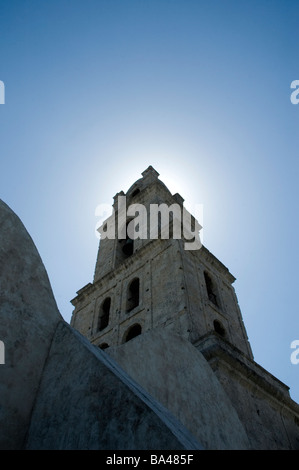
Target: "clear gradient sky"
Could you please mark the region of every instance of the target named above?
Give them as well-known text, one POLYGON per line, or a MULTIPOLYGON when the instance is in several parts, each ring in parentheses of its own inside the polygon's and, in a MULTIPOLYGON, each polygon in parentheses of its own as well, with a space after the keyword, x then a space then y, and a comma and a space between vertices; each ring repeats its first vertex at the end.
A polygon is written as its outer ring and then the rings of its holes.
POLYGON ((255 360, 291 388, 291 397, 299 403, 299 366, 290 362, 290 343, 299 337, 298 302, 298 179, 299 105, 290 103, 291 82, 299 78, 299 53, 298 0, 50 0, 0 0, 0 79, 5 83, 5 104, 0 106, 0 196, 20 217, 33 239, 45 264, 61 314, 69 323, 72 311, 71 300, 79 289, 93 280, 98 244, 94 229, 96 224, 95 209, 99 203, 113 203, 113 196, 120 190, 126 191, 148 166, 152 165, 172 192, 180 192, 188 208, 197 203, 204 206, 204 245, 227 266, 236 278, 235 287, 255 360))

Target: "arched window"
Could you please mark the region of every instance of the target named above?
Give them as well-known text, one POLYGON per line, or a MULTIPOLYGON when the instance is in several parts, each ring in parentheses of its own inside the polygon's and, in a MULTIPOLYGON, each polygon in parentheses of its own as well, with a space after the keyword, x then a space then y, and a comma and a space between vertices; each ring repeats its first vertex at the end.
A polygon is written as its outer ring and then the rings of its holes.
POLYGON ((225 335, 225 330, 222 325, 218 320, 214 320, 214 322, 213 323, 215 332, 219 334, 220 336, 224 337, 225 335))
POLYGON ((140 283, 138 278, 134 278, 136 279, 132 280, 128 287, 127 298, 127 312, 129 312, 139 305, 140 297, 140 283))
POLYGON ((138 194, 140 193, 140 189, 138 188, 136 188, 133 192, 131 196, 133 198, 138 194))
POLYGON ((204 272, 205 281, 208 297, 211 302, 215 305, 219 307, 219 304, 217 298, 215 285, 210 276, 207 272, 204 272))
POLYGON ((121 247, 123 255, 126 258, 132 255, 134 251, 134 240, 129 237, 127 227, 128 229, 128 225, 130 222, 130 220, 129 220, 126 225, 126 238, 124 239, 119 240, 121 247))
POLYGON ((100 331, 107 327, 109 322, 110 309, 111 305, 111 298, 109 297, 107 297, 103 302, 101 305, 99 313, 98 322, 98 331, 100 331))
POLYGON ((124 342, 127 342, 139 335, 141 334, 142 330, 141 326, 139 324, 135 324, 129 328, 126 333, 124 337, 124 342))

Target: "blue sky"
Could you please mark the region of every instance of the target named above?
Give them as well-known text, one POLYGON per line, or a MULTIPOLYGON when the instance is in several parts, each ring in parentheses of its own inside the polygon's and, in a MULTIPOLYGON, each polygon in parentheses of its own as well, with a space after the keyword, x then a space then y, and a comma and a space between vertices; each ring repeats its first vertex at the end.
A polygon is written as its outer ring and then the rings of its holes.
POLYGON ((290 102, 291 82, 299 78, 298 61, 298 1, 282 0, 219 1, 183 0, 101 0, 0 1, 0 79, 5 83, 5 104, 0 106, 0 197, 19 215, 33 239, 45 264, 61 314, 69 322, 73 311, 70 302, 78 290, 93 279, 98 243, 94 230, 96 224, 95 209, 99 203, 113 203, 113 196, 120 190, 126 191, 148 165, 154 166, 169 189, 182 195, 188 208, 197 203, 204 206, 204 245, 230 269, 236 279, 235 286, 244 321, 256 361, 291 388, 291 397, 299 403, 299 365, 290 364, 290 343, 299 337, 298 306, 298 251, 297 238, 299 107, 290 102))

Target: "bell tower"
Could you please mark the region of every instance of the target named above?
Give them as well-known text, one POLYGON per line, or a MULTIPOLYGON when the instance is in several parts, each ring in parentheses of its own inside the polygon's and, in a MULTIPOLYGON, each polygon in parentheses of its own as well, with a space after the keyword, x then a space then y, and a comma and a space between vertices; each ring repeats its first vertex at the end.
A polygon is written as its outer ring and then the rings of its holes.
MULTIPOLYGON (((105 221, 101 228, 101 235, 93 282, 80 289, 72 302, 75 308, 72 316, 71 325, 77 329, 93 343, 101 348, 120 345, 142 333, 155 328, 166 328, 180 335, 199 348, 210 346, 216 338, 239 351, 252 360, 252 354, 233 285, 235 278, 223 264, 204 247, 200 244, 197 249, 186 249, 186 240, 180 215, 186 214, 183 198, 178 194, 173 195, 159 178, 157 171, 150 166, 142 173, 142 177, 131 186, 125 194, 122 190, 114 198, 112 216, 105 221), (167 221, 158 218, 158 231, 153 226, 153 215, 161 208, 167 208, 169 217, 167 221), (175 235, 175 228, 181 227, 181 231, 175 235), (168 237, 164 237, 166 228, 168 232, 168 237)), ((194 226, 194 218, 189 214, 192 221, 194 226)))
MULTIPOLYGON (((93 282, 80 289, 72 302, 74 308, 71 324, 99 348, 106 349, 107 357, 111 356, 143 387, 196 433, 201 429, 204 436, 210 427, 209 420, 204 424, 202 418, 205 407, 199 403, 190 417, 186 409, 186 397, 194 404, 198 394, 191 377, 173 389, 174 377, 181 377, 180 361, 184 356, 184 349, 187 344, 191 360, 197 354, 197 372, 202 379, 202 359, 213 372, 213 377, 223 388, 244 427, 252 449, 297 449, 299 444, 299 407, 289 396, 289 388, 254 361, 233 284, 236 279, 223 264, 204 246, 199 243, 200 226, 192 215, 185 210, 183 198, 178 194, 172 194, 160 179, 156 170, 150 166, 125 194, 122 190, 114 198, 113 213, 100 228, 101 235, 93 282), (170 341, 163 343, 165 354, 169 344, 176 344, 176 361, 167 365, 155 346, 162 336, 170 341), (182 396, 172 399, 177 390, 181 390, 182 396), (149 356, 148 351, 152 351, 154 363, 149 356)), ((223 402, 217 400, 212 406, 214 411, 221 409, 223 402)), ((220 414, 218 422, 214 423, 217 429, 223 429, 220 414)), ((213 389, 212 380, 206 385, 208 391, 213 389)))

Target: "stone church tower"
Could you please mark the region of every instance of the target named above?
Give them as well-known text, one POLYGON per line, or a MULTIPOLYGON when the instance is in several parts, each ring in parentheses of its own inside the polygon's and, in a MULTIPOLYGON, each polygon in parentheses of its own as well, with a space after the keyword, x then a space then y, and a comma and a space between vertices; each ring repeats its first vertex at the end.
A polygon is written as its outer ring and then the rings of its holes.
MULTIPOLYGON (((113 356, 128 373, 145 388, 150 388, 147 370, 146 356, 137 368, 135 361, 142 356, 144 338, 151 337, 154 343, 156 333, 161 332, 189 343, 195 353, 203 357, 213 372, 214 376, 227 395, 248 440, 247 448, 260 449, 299 449, 299 407, 289 396, 288 387, 257 364, 254 360, 233 285, 235 278, 223 264, 203 246, 198 249, 185 249, 188 243, 180 215, 184 214, 183 198, 178 194, 173 195, 161 181, 155 169, 150 166, 125 194, 121 191, 114 197, 113 214, 101 228, 103 234, 112 227, 113 235, 102 239, 100 243, 93 282, 80 289, 72 302, 74 309, 71 325, 89 339, 92 343, 113 356), (170 212, 170 237, 163 238, 164 225, 160 217, 158 237, 151 224, 151 208, 163 205, 180 209, 179 213, 170 212), (134 210, 125 212, 119 204, 126 201, 126 209, 142 205, 146 209, 145 230, 141 231, 141 219, 134 219, 134 210), (128 235, 129 222, 136 232, 143 233, 138 239, 128 235), (174 236, 177 221, 181 229, 182 237, 174 236)), ((161 389, 161 383, 149 391, 178 417, 187 428, 189 421, 182 411, 187 403, 174 404, 174 400, 163 399, 173 391, 161 389)), ((198 421, 188 428, 196 435, 203 420, 204 410, 198 410, 198 421)), ((205 444, 209 448, 219 448, 212 431, 205 444)), ((188 401, 192 402, 194 393, 190 384, 185 383, 183 387, 190 392, 188 401)), ((178 346, 173 362, 179 364, 181 351, 178 346)), ((161 365, 157 358, 154 375, 161 365)), ((173 377, 180 372, 172 364, 173 370, 173 377)), ((189 214, 192 223, 196 228, 196 220, 189 214)), ((214 424, 221 428, 222 422, 214 424)), ((200 437, 203 442, 204 430, 200 437)))

